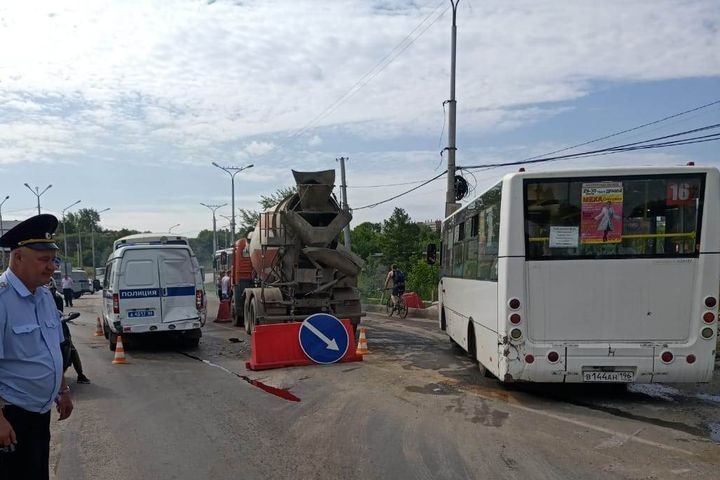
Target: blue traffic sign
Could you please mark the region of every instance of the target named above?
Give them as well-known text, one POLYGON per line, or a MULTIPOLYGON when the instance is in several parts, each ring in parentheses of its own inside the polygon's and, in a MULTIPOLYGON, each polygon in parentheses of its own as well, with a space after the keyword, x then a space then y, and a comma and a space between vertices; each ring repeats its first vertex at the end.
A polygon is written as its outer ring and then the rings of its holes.
POLYGON ((334 363, 341 359, 346 353, 349 345, 349 339, 347 331, 341 321, 332 315, 323 313, 318 313, 310 316, 303 321, 300 328, 298 336, 300 345, 304 353, 313 361, 320 364, 327 364, 334 363))

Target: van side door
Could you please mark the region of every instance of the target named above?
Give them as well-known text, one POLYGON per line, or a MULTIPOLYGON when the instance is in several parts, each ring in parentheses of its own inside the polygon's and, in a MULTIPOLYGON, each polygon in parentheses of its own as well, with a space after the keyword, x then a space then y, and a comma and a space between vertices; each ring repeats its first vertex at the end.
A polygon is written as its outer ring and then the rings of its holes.
POLYGON ((195 301, 196 288, 195 283, 195 269, 191 260, 190 252, 186 249, 163 249, 158 255, 163 316, 162 321, 167 322, 195 319, 199 316, 195 301))

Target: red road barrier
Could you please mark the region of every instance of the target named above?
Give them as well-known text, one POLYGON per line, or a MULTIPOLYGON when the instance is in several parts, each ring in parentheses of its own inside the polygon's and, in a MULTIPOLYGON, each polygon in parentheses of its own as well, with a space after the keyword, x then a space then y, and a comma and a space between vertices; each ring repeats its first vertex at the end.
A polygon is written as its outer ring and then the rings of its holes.
POLYGON ((225 323, 231 321, 231 305, 229 299, 225 299, 220 301, 216 318, 213 322, 220 323, 225 323))
MULTIPOLYGON (((301 322, 261 325, 256 326, 251 337, 251 359, 246 363, 246 367, 251 370, 262 370, 295 366, 312 365, 316 364, 303 352, 298 339, 301 322)), ((348 333, 348 348, 346 354, 337 362, 349 362, 362 361, 363 357, 355 353, 355 338, 353 332, 352 325, 349 320, 343 318, 342 323, 348 333)))
POLYGON ((420 309, 424 308, 424 304, 418 294, 414 292, 408 292, 403 294, 403 298, 407 306, 407 307, 420 309))

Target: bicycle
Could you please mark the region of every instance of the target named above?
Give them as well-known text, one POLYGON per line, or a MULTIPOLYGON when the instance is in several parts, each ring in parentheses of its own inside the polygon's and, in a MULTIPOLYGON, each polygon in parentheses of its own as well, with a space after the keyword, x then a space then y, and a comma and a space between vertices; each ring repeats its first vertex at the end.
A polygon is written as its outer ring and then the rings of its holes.
POLYGON ((391 317, 393 313, 397 312, 399 317, 403 319, 407 317, 408 312, 408 308, 404 299, 401 294, 398 297, 397 305, 393 305, 392 299, 392 295, 390 295, 386 303, 386 312, 389 317, 391 317))

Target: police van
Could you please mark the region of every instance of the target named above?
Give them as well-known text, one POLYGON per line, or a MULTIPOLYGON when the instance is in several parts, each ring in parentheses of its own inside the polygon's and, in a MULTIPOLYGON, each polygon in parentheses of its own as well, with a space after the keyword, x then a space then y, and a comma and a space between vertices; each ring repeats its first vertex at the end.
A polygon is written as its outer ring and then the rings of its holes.
POLYGON ((174 334, 189 346, 196 346, 202 334, 201 327, 205 324, 207 307, 201 269, 186 237, 157 234, 138 234, 124 237, 114 242, 114 249, 107 261, 103 284, 103 295, 102 328, 111 350, 115 349, 118 334, 122 334, 124 343, 139 334, 174 334))

